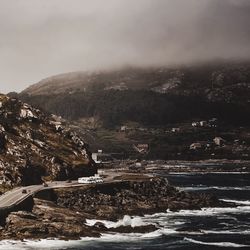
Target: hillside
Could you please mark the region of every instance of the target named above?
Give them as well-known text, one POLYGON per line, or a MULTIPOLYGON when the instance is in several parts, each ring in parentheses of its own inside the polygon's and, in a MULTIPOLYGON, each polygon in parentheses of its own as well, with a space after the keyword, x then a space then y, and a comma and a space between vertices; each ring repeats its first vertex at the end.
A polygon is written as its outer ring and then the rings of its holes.
POLYGON ((249 159, 250 155, 249 127, 250 123, 250 63, 246 62, 236 63, 214 63, 197 66, 169 68, 128 68, 118 71, 102 72, 89 74, 81 73, 73 73, 52 77, 30 87, 18 95, 23 100, 45 110, 59 115, 71 121, 73 129, 78 130, 89 144, 92 151, 103 149, 107 152, 122 152, 127 156, 135 158, 164 159, 203 159, 214 158, 249 159), (150 152, 146 155, 138 155, 133 146, 137 144, 149 144, 150 152), (216 126, 193 127, 192 122, 208 121, 216 117, 218 122, 216 126), (227 141, 221 146, 215 145, 213 139, 216 137, 221 137, 227 141), (190 146, 197 142, 203 146, 198 150, 190 150, 190 146), (125 131, 121 131, 121 127, 126 127, 125 131), (176 133, 171 130, 177 128, 176 133))
POLYGON ((21 99, 45 110, 62 116, 67 119, 76 120, 82 118, 93 117, 98 118, 104 127, 110 127, 122 124, 127 121, 133 121, 138 122, 147 126, 154 125, 163 125, 195 119, 203 119, 212 117, 216 117, 223 121, 235 124, 249 124, 250 100, 250 63, 245 62, 243 63, 230 63, 204 64, 199 66, 172 68, 127 68, 122 70, 93 73, 72 73, 51 77, 31 86, 18 95, 21 99))
POLYGON ((126 90, 130 89, 134 90, 151 89, 157 91, 157 87, 164 86, 168 83, 171 85, 180 82, 182 76, 178 69, 158 68, 123 68, 125 69, 110 71, 88 72, 73 72, 50 77, 40 81, 36 84, 32 85, 23 91, 21 94, 29 94, 34 96, 43 95, 47 95, 66 94, 64 93, 72 94, 78 92, 85 92, 101 90, 126 90))
POLYGON ((96 172, 96 168, 90 156, 87 145, 82 140, 76 133, 70 131, 64 121, 55 115, 48 116, 39 110, 14 98, 10 98, 4 95, 0 95, 0 188, 2 189, 20 185, 29 185, 41 183, 46 180, 64 180, 86 175, 91 175, 96 172))
MULTIPOLYGON (((73 94, 79 92, 84 92, 108 90, 149 90, 160 93, 167 93, 187 95, 190 94, 200 94, 206 92, 210 99, 216 96, 216 92, 220 89, 229 92, 234 88, 240 87, 244 88, 250 82, 250 62, 229 62, 227 63, 210 63, 187 67, 181 66, 177 67, 139 68, 128 67, 119 70, 115 70, 94 72, 73 72, 50 77, 30 86, 20 93, 35 96, 44 95, 69 94, 73 94)), ((231 99, 226 100, 231 102, 231 99)))

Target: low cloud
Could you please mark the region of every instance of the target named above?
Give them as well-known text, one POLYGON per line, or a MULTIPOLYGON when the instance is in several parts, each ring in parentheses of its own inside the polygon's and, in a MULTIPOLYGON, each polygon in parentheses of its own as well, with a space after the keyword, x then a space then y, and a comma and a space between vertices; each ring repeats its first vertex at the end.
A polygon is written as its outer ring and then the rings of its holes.
POLYGON ((19 91, 31 84, 51 75, 70 71, 104 69, 129 65, 144 66, 184 64, 221 59, 249 59, 250 53, 250 14, 250 1, 244 0, 104 0, 0 0, 0 92, 6 92, 14 90, 19 91))

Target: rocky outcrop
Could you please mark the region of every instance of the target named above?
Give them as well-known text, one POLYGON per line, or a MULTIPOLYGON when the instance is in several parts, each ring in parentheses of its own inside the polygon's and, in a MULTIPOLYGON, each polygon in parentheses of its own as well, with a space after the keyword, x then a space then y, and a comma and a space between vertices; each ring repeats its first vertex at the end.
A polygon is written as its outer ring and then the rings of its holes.
POLYGON ((27 104, 23 103, 16 99, 8 97, 4 95, 0 95, 0 187, 8 188, 18 185, 25 185, 38 184, 45 180, 63 180, 85 176, 93 175, 96 171, 96 167, 88 151, 88 147, 76 133, 72 132, 67 128, 67 124, 59 117, 52 115, 48 115, 39 110, 34 108, 27 104))
POLYGON ((115 221, 122 220, 129 215, 140 215, 149 214, 157 212, 165 212, 169 209, 173 210, 198 208, 210 206, 221 206, 225 205, 214 197, 207 195, 192 194, 181 192, 169 185, 165 179, 161 178, 145 178, 140 180, 140 178, 117 182, 112 182, 104 184, 90 185, 79 188, 80 187, 57 189, 52 196, 51 191, 47 190, 50 194, 46 196, 43 190, 43 197, 52 200, 50 201, 42 200, 35 198, 32 211, 20 211, 10 213, 6 219, 5 224, 0 230, 0 239, 26 239, 30 238, 35 239, 47 238, 78 239, 81 237, 98 237, 103 233, 108 232, 131 233, 142 233, 151 232, 157 230, 156 225, 143 225, 133 226, 126 223, 118 224, 114 227, 107 228, 102 222, 98 222, 91 226, 86 223, 86 219, 92 219, 99 220, 103 219, 115 221))
POLYGON ((142 215, 146 213, 150 213, 166 211, 168 209, 172 210, 185 209, 198 209, 202 207, 220 206, 221 202, 211 195, 201 195, 183 192, 179 191, 175 188, 169 185, 164 178, 149 178, 140 181, 138 180, 123 181, 116 183, 111 183, 101 184, 94 187, 86 188, 61 189, 55 191, 56 197, 56 203, 61 206, 86 212, 87 213, 92 214, 96 217, 104 219, 120 219, 124 214, 133 215, 142 215))
POLYGON ((7 217, 5 226, 0 229, 0 239, 15 239, 20 240, 27 239, 58 238, 67 240, 68 239, 79 239, 82 237, 100 237, 101 233, 108 232, 131 233, 145 233, 157 230, 157 228, 153 225, 138 226, 133 228, 130 226, 121 226, 114 228, 106 228, 104 224, 98 222, 93 226, 88 226, 86 223, 86 218, 93 218, 91 214, 87 214, 83 212, 64 208, 57 206, 52 202, 43 200, 35 199, 35 205, 32 212, 23 211, 13 212, 7 217))
POLYGON ((54 237, 64 239, 62 238, 71 239, 78 239, 82 236, 97 237, 101 235, 95 230, 91 228, 84 224, 86 216, 82 213, 77 213, 74 211, 56 206, 51 202, 39 200, 35 200, 35 205, 32 212, 28 212, 24 211, 13 212, 7 217, 5 225, 0 232, 0 238, 4 239, 9 238, 13 239, 34 238, 40 239, 43 238, 49 238, 54 237))

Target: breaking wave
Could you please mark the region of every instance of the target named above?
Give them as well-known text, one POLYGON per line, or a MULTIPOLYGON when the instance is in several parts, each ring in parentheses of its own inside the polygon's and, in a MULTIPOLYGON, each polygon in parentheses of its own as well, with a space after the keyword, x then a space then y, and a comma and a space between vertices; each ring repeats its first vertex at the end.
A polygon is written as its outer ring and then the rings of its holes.
POLYGON ((236 231, 238 230, 202 230, 200 231, 204 234, 217 234, 232 235, 230 234, 236 235, 240 234, 241 235, 250 235, 250 230, 243 230, 239 229, 241 230, 236 231))
POLYGON ((122 219, 116 222, 104 220, 91 220, 87 219, 86 221, 86 225, 91 226, 95 225, 95 223, 100 222, 104 224, 106 228, 115 228, 123 226, 131 226, 132 228, 142 226, 148 225, 142 221, 141 217, 130 217, 129 215, 125 215, 122 219))
POLYGON ((219 186, 209 186, 199 185, 201 186, 184 187, 179 187, 180 190, 185 191, 193 191, 198 190, 196 191, 213 190, 221 190, 225 191, 236 190, 244 191, 245 190, 250 190, 250 186, 236 187, 219 186))
POLYGON ((218 214, 226 214, 230 213, 231 214, 239 214, 250 213, 250 206, 239 206, 235 207, 223 207, 207 208, 203 208, 199 210, 181 210, 177 212, 173 212, 169 210, 167 212, 167 216, 179 216, 183 217, 188 216, 210 216, 218 214))
POLYGON ((225 199, 220 199, 221 201, 233 203, 241 205, 250 205, 250 201, 248 200, 239 200, 225 199))
POLYGON ((185 240, 192 243, 197 244, 211 246, 226 247, 230 247, 241 248, 250 247, 250 245, 236 244, 237 243, 227 242, 206 242, 195 240, 190 238, 186 238, 185 236, 184 240, 185 240))
POLYGON ((208 172, 170 172, 167 174, 172 175, 186 175, 190 176, 199 175, 206 175, 215 174, 232 175, 236 175, 249 174, 250 172, 236 172, 224 171, 226 172, 220 171, 210 171, 208 172))

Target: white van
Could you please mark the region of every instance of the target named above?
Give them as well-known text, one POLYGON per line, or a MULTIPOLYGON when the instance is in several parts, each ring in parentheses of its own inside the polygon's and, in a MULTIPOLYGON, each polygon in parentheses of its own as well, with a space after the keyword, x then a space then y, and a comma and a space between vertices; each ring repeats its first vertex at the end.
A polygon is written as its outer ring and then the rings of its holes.
POLYGON ((78 183, 86 184, 97 183, 101 183, 103 182, 103 178, 98 175, 94 175, 96 176, 84 177, 78 178, 78 183))

